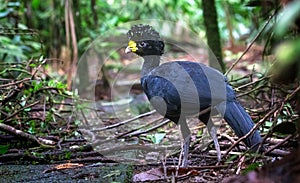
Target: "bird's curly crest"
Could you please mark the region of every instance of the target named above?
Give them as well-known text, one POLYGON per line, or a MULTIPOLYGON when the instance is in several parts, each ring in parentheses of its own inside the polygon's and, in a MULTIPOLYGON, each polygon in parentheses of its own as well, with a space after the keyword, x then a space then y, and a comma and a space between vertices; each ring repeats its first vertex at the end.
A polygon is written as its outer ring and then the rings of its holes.
POLYGON ((139 24, 131 27, 131 28, 127 33, 127 37, 128 35, 129 40, 137 41, 148 40, 152 40, 161 41, 160 35, 159 34, 152 26, 148 25, 139 24))

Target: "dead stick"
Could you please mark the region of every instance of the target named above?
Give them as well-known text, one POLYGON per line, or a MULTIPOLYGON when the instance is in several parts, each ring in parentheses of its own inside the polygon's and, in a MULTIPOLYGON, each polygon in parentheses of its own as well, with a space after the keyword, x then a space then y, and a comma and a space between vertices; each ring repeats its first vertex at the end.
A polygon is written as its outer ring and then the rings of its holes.
POLYGON ((250 43, 238 59, 238 60, 235 61, 227 71, 226 70, 225 76, 227 76, 230 71, 239 63, 242 58, 248 51, 252 46, 254 43, 262 33, 263 31, 267 26, 272 19, 274 17, 275 13, 273 13, 266 22, 262 28, 255 37, 250 43))
POLYGON ((39 103, 39 101, 37 101, 33 103, 23 107, 15 112, 11 115, 5 118, 3 121, 4 122, 18 114, 19 112, 23 111, 23 110, 33 106, 39 103))
POLYGON ((41 138, 39 138, 39 139, 32 135, 24 132, 15 128, 12 127, 3 123, 0 123, 0 130, 7 132, 15 136, 22 138, 24 138, 37 143, 38 144, 46 146, 48 145, 52 145, 55 143, 52 141, 41 138))
POLYGON ((148 116, 156 112, 156 110, 152 110, 152 111, 142 114, 139 115, 130 119, 128 119, 118 123, 104 127, 91 130, 92 132, 96 132, 103 131, 105 130, 114 128, 128 123, 144 117, 147 116, 148 116))
POLYGON ((1 85, 0 84, 0 88, 7 88, 9 86, 16 85, 20 83, 22 83, 26 81, 29 81, 31 79, 29 78, 25 78, 23 79, 18 81, 5 84, 1 85))
POLYGON ((125 137, 125 136, 134 132, 147 126, 151 125, 151 124, 156 122, 162 119, 160 118, 158 119, 157 119, 153 121, 151 121, 151 122, 144 125, 142 125, 136 128, 123 133, 118 135, 113 136, 112 138, 108 138, 108 139, 100 141, 101 140, 97 140, 93 142, 93 145, 97 145, 109 142, 110 141, 121 138, 121 137, 125 137))
POLYGON ((280 143, 278 143, 269 149, 265 152, 264 151, 264 155, 267 155, 268 154, 275 149, 280 146, 287 141, 293 137, 293 135, 288 135, 287 137, 283 139, 280 143))
POLYGON ((135 132, 125 135, 123 136, 125 137, 129 137, 127 136, 133 137, 131 136, 136 136, 146 133, 148 133, 156 129, 165 125, 169 123, 170 121, 171 120, 167 119, 158 124, 146 130, 142 131, 137 131, 134 133, 135 132))
POLYGON ((252 133, 259 128, 260 125, 264 123, 267 118, 275 112, 281 111, 283 107, 286 102, 295 96, 300 89, 300 86, 298 86, 292 93, 286 96, 286 97, 279 108, 275 107, 277 105, 275 105, 273 109, 266 114, 250 131, 245 135, 239 139, 226 151, 225 156, 239 143, 243 140, 249 137, 252 133))

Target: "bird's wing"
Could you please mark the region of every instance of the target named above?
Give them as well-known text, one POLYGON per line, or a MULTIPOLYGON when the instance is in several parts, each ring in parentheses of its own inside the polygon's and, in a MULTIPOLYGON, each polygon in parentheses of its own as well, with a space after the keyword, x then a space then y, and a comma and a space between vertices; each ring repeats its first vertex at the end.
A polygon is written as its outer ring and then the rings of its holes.
POLYGON ((216 77, 209 80, 199 64, 191 62, 169 62, 161 65, 155 69, 150 73, 142 78, 142 85, 144 90, 148 97, 154 107, 154 108, 159 107, 163 109, 168 109, 167 112, 177 113, 182 112, 185 114, 190 115, 198 113, 200 110, 210 106, 215 101, 213 100, 224 101, 226 94, 225 84, 224 77, 220 74, 212 73, 210 77, 216 77), (216 89, 218 91, 211 92, 216 89), (223 87, 224 91, 223 92, 221 88, 223 87), (215 98, 211 99, 213 95, 215 98), (218 94, 216 96, 214 92, 218 94), (161 103, 166 102, 163 104, 161 103))
POLYGON ((142 86, 146 95, 153 106, 159 113, 165 116, 175 116, 179 114, 180 114, 181 102, 179 95, 174 85, 170 82, 164 78, 159 76, 147 75, 149 76, 144 76, 141 80, 142 86))

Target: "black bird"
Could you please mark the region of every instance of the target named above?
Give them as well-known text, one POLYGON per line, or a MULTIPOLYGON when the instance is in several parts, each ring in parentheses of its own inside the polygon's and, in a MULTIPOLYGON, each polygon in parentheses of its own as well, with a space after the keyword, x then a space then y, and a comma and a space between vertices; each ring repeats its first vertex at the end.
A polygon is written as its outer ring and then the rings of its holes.
MULTIPOLYGON (((211 136, 213 137, 219 160, 221 156, 214 126, 211 120, 210 115, 217 112, 221 114, 234 131, 239 138, 248 133, 254 126, 252 119, 236 99, 235 94, 232 88, 227 82, 223 74, 216 70, 203 64, 189 61, 180 61, 168 62, 160 65, 160 58, 164 51, 164 43, 159 34, 152 26, 139 24, 141 25, 135 25, 129 30, 127 34, 129 41, 128 46, 125 51, 125 53, 133 52, 144 59, 141 74, 141 85, 150 102, 157 111, 163 116, 180 125, 181 132, 184 139, 183 152, 183 159, 182 166, 187 166, 187 159, 190 140, 190 131, 186 121, 186 117, 197 114, 205 109, 210 108, 210 112, 198 116, 199 119, 207 125, 211 136)), ((262 141, 260 134, 257 130, 254 134, 247 138, 244 142, 248 147, 252 147, 256 150, 262 141)))

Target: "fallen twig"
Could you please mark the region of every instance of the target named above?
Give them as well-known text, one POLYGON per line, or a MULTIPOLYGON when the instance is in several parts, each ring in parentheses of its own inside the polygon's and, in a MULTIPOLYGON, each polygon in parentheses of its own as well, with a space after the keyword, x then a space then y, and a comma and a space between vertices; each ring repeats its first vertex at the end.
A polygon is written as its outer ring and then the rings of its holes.
POLYGON ((131 136, 129 137, 135 136, 142 135, 140 134, 148 133, 157 129, 169 123, 170 121, 171 120, 167 119, 158 124, 146 130, 141 131, 137 131, 129 134, 124 135, 123 137, 127 137, 131 136))
POLYGON ((109 129, 115 128, 128 123, 136 120, 140 118, 142 118, 146 116, 148 116, 156 112, 156 110, 152 110, 152 111, 142 114, 139 115, 135 117, 131 118, 127 120, 125 120, 121 122, 111 125, 100 128, 94 129, 90 131, 95 132, 103 131, 109 129))
POLYGON ((41 138, 38 138, 33 135, 29 134, 17 129, 3 123, 0 123, 0 128, 1 130, 9 133, 20 138, 24 138, 37 143, 37 144, 49 146, 47 145, 53 145, 56 143, 54 142, 53 141, 41 138))
POLYGON ((264 152, 264 155, 267 155, 272 151, 286 142, 293 137, 293 135, 289 135, 280 142, 268 149, 266 149, 268 150, 264 152))
MULTIPOLYGON (((268 112, 251 130, 245 135, 239 139, 226 151, 225 156, 227 155, 229 151, 230 151, 239 143, 243 140, 247 138, 256 130, 265 122, 267 118, 269 118, 272 114, 277 113, 283 109, 285 103, 295 96, 300 89, 300 86, 298 86, 291 94, 287 95, 279 107, 276 106, 278 105, 273 106, 273 109, 268 112)), ((267 137, 267 134, 263 140, 263 143, 267 137)), ((260 148, 261 146, 263 144, 260 144, 260 148)))

